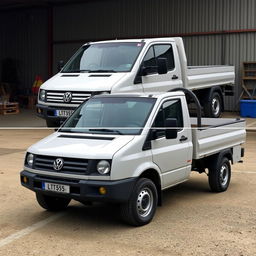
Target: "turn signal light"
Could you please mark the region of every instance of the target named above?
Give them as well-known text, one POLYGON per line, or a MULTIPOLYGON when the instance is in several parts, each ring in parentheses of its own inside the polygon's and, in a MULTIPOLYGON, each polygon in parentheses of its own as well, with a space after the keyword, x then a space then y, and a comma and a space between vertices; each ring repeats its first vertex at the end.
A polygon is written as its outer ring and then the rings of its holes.
POLYGON ((106 188, 105 187, 101 187, 99 188, 99 192, 101 195, 105 195, 107 192, 106 188))
POLYGON ((26 176, 22 176, 21 179, 23 183, 27 184, 29 181, 27 177, 26 176))

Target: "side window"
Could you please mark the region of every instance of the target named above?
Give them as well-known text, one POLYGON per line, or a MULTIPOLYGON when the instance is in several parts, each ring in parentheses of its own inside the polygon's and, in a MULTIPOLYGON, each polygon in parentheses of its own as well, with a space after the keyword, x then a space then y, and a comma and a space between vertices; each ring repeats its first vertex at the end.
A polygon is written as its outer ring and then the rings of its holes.
POLYGON ((172 47, 171 45, 156 45, 155 47, 154 45, 155 53, 156 58, 166 58, 167 60, 168 66, 168 70, 173 70, 175 66, 174 61, 174 57, 172 47))
POLYGON ((172 46, 170 45, 153 45, 155 46, 151 46, 145 56, 143 61, 144 63, 144 65, 147 69, 148 74, 158 73, 157 72, 157 61, 156 63, 157 58, 166 58, 167 60, 168 70, 173 70, 175 66, 174 62, 174 58, 172 46))
POLYGON ((180 100, 170 100, 172 101, 167 101, 163 103, 164 119, 169 118, 176 118, 177 120, 177 124, 180 130, 182 130, 183 126, 183 120, 182 109, 180 100))
POLYGON ((165 125, 165 119, 168 118, 176 118, 177 120, 177 124, 179 128, 179 130, 182 130, 183 128, 183 120, 182 109, 180 100, 176 99, 178 100, 170 100, 163 103, 156 117, 154 122, 153 127, 158 129, 160 134, 160 135, 164 135, 164 131, 161 131, 161 127, 162 129, 165 125))
POLYGON ((148 72, 149 74, 152 73, 156 73, 157 70, 156 65, 157 65, 156 62, 153 46, 151 46, 145 56, 143 61, 144 63, 144 67, 147 67, 148 68, 148 72))

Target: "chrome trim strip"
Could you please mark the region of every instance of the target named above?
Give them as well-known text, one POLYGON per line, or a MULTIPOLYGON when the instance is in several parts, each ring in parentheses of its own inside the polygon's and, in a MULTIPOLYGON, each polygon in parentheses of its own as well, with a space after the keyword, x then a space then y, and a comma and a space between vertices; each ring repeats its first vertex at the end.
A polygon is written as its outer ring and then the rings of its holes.
POLYGON ((101 180, 99 181, 106 180, 110 180, 110 176, 93 176, 79 175, 67 174, 54 172, 42 171, 37 170, 29 168, 24 166, 24 170, 33 173, 41 175, 43 175, 62 178, 70 178, 82 180, 101 180))

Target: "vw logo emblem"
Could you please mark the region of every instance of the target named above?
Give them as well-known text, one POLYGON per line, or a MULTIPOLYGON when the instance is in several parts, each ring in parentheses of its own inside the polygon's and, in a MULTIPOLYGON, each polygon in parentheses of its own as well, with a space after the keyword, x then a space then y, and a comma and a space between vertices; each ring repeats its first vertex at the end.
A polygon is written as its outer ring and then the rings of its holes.
POLYGON ((67 92, 65 93, 64 93, 63 97, 63 101, 66 103, 70 103, 72 99, 72 93, 71 92, 67 92))
POLYGON ((58 158, 54 161, 53 166, 54 170, 59 171, 61 170, 64 164, 64 160, 62 158, 58 158))

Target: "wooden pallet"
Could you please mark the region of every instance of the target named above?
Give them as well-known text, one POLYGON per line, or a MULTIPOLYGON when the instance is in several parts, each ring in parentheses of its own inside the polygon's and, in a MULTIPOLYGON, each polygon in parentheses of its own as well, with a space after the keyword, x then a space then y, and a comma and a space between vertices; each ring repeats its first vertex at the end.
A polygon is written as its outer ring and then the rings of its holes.
POLYGON ((248 99, 255 100, 256 98, 256 62, 243 62, 242 75, 242 91, 240 95, 239 100, 242 99, 248 99))
POLYGON ((8 102, 6 103, 0 103, 0 114, 5 115, 14 114, 18 114, 19 112, 19 103, 15 102, 12 103, 8 102))

